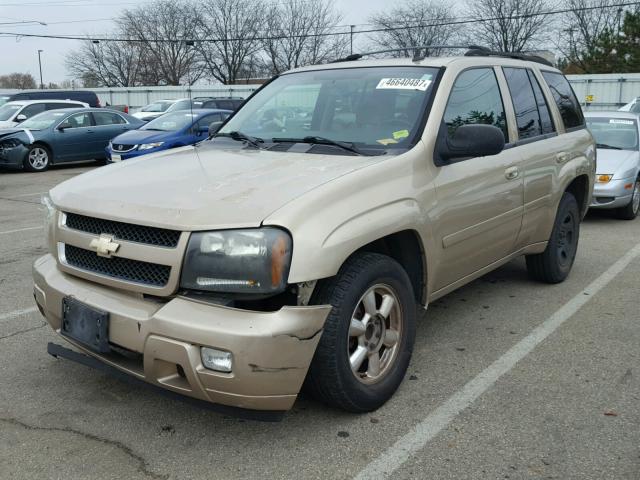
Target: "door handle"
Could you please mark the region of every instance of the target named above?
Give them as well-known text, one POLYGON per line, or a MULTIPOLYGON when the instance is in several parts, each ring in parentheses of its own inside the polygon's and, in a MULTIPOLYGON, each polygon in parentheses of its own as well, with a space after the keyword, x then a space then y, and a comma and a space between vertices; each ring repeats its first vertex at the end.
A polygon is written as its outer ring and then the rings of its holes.
POLYGON ((514 166, 514 167, 507 168, 505 171, 505 178, 508 180, 513 180, 519 177, 519 171, 518 167, 514 166))
POLYGON ((561 164, 567 162, 569 159, 569 154, 565 152, 561 152, 556 155, 557 163, 561 164))

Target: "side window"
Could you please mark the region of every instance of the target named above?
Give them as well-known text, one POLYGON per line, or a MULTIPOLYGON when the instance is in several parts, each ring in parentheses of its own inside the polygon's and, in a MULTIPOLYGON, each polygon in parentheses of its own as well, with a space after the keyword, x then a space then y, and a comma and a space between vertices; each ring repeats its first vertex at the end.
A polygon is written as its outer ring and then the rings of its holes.
POLYGON ((20 113, 20 114, 24 115, 28 118, 29 118, 35 115, 44 111, 45 109, 45 104, 40 103, 38 104, 34 104, 26 106, 20 113))
POLYGON ((502 130, 506 140, 508 141, 508 135, 506 127, 504 108, 500 91, 495 74, 492 68, 477 68, 464 71, 459 75, 454 84, 449 97, 443 120, 447 126, 450 137, 459 126, 466 124, 486 124, 496 126, 502 130))
POLYGON ((66 103, 55 103, 51 102, 53 103, 46 103, 45 105, 45 109, 48 110, 52 110, 68 108, 81 108, 82 106, 78 104, 66 103))
POLYGON ((113 113, 107 112, 93 112, 94 120, 96 126, 101 126, 122 124, 125 123, 124 119, 119 115, 113 113))
POLYGON ((87 112, 83 113, 78 113, 73 115, 68 118, 63 123, 64 128, 83 128, 91 126, 90 114, 87 112))
POLYGON ((541 122, 542 134, 548 134, 556 131, 550 113, 549 108, 538 81, 532 71, 527 70, 535 95, 541 122))
POLYGON ((513 103, 515 112, 519 139, 526 139, 538 136, 542 134, 541 122, 537 104, 533 89, 526 69, 520 68, 503 68, 513 103))
POLYGON ((584 126, 585 122, 580 105, 569 83, 563 75, 559 73, 544 71, 542 74, 551 91, 564 123, 566 129, 584 126))

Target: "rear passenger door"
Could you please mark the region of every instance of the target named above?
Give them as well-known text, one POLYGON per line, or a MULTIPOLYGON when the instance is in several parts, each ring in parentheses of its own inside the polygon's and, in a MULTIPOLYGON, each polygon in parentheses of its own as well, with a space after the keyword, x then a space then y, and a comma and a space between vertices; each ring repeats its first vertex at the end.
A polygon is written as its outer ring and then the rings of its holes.
POLYGON ((524 204, 523 225, 516 244, 516 249, 547 240, 549 235, 539 227, 546 224, 553 203, 552 192, 557 178, 558 154, 562 149, 562 140, 558 135, 548 102, 543 93, 539 79, 531 68, 511 67, 502 67, 514 109, 517 128, 517 139, 512 147, 522 158, 521 168, 524 185, 524 204))
MULTIPOLYGON (((523 205, 523 190, 522 177, 518 171, 519 156, 513 149, 507 148, 497 155, 462 159, 439 167, 435 179, 437 201, 435 228, 437 247, 441 249, 434 277, 436 290, 444 288, 511 254, 521 225, 523 205)), ((490 124, 500 128, 507 139, 509 138, 504 104, 495 70, 492 66, 465 70, 458 75, 449 95, 443 118, 449 136, 461 125, 472 123, 490 124)))

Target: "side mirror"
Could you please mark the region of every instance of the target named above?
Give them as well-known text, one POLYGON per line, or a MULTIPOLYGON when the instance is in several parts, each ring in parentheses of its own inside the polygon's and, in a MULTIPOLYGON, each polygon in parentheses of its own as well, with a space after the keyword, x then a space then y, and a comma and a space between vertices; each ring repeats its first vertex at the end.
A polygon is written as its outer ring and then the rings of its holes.
POLYGON ((56 129, 62 132, 66 129, 69 128, 70 128, 70 124, 66 123, 61 123, 56 129))
POLYGON ((220 128, 221 127, 223 122, 221 121, 217 121, 211 123, 208 128, 208 133, 209 137, 211 137, 216 133, 217 133, 220 128))
POLYGON ((452 160, 463 158, 468 158, 495 155, 501 152, 505 146, 505 139, 502 130, 492 125, 480 124, 468 124, 462 125, 456 129, 452 137, 449 137, 447 127, 443 122, 439 135, 438 146, 436 150, 437 155, 436 164, 442 165, 452 160))
POLYGON ((27 120, 28 117, 24 114, 19 114, 15 119, 16 122, 22 122, 26 120, 27 120))

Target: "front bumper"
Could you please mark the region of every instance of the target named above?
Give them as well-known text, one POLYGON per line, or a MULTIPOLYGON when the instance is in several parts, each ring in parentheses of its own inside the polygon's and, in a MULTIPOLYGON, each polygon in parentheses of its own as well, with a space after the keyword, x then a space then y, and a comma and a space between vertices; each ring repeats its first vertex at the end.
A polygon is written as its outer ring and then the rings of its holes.
POLYGON ((54 330, 60 333, 63 297, 72 296, 85 304, 110 313, 109 340, 114 350, 106 354, 98 354, 65 337, 67 341, 86 354, 139 379, 171 391, 209 402, 246 409, 283 411, 291 408, 302 385, 331 306, 284 307, 274 312, 249 311, 219 306, 178 297, 165 302, 124 291, 106 287, 60 272, 52 255, 47 255, 36 260, 34 267, 34 293, 37 304, 54 330), (233 352, 233 373, 218 373, 204 368, 200 358, 200 346, 208 346, 233 352))
POLYGON ((112 151, 108 146, 105 150, 108 163, 117 163, 112 160, 112 155, 120 155, 122 161, 130 159, 135 158, 164 150, 163 146, 152 149, 144 150, 140 151, 136 149, 128 152, 122 153, 116 151, 112 151))
POLYGON ((626 206, 631 202, 635 179, 629 178, 630 179, 612 180, 605 184, 599 183, 595 183, 590 208, 612 209, 626 206), (624 188, 630 185, 630 188, 624 188))
POLYGON ((25 159, 28 153, 28 149, 25 145, 20 145, 13 148, 8 149, 4 149, 0 151, 0 167, 11 168, 22 168, 25 159))

